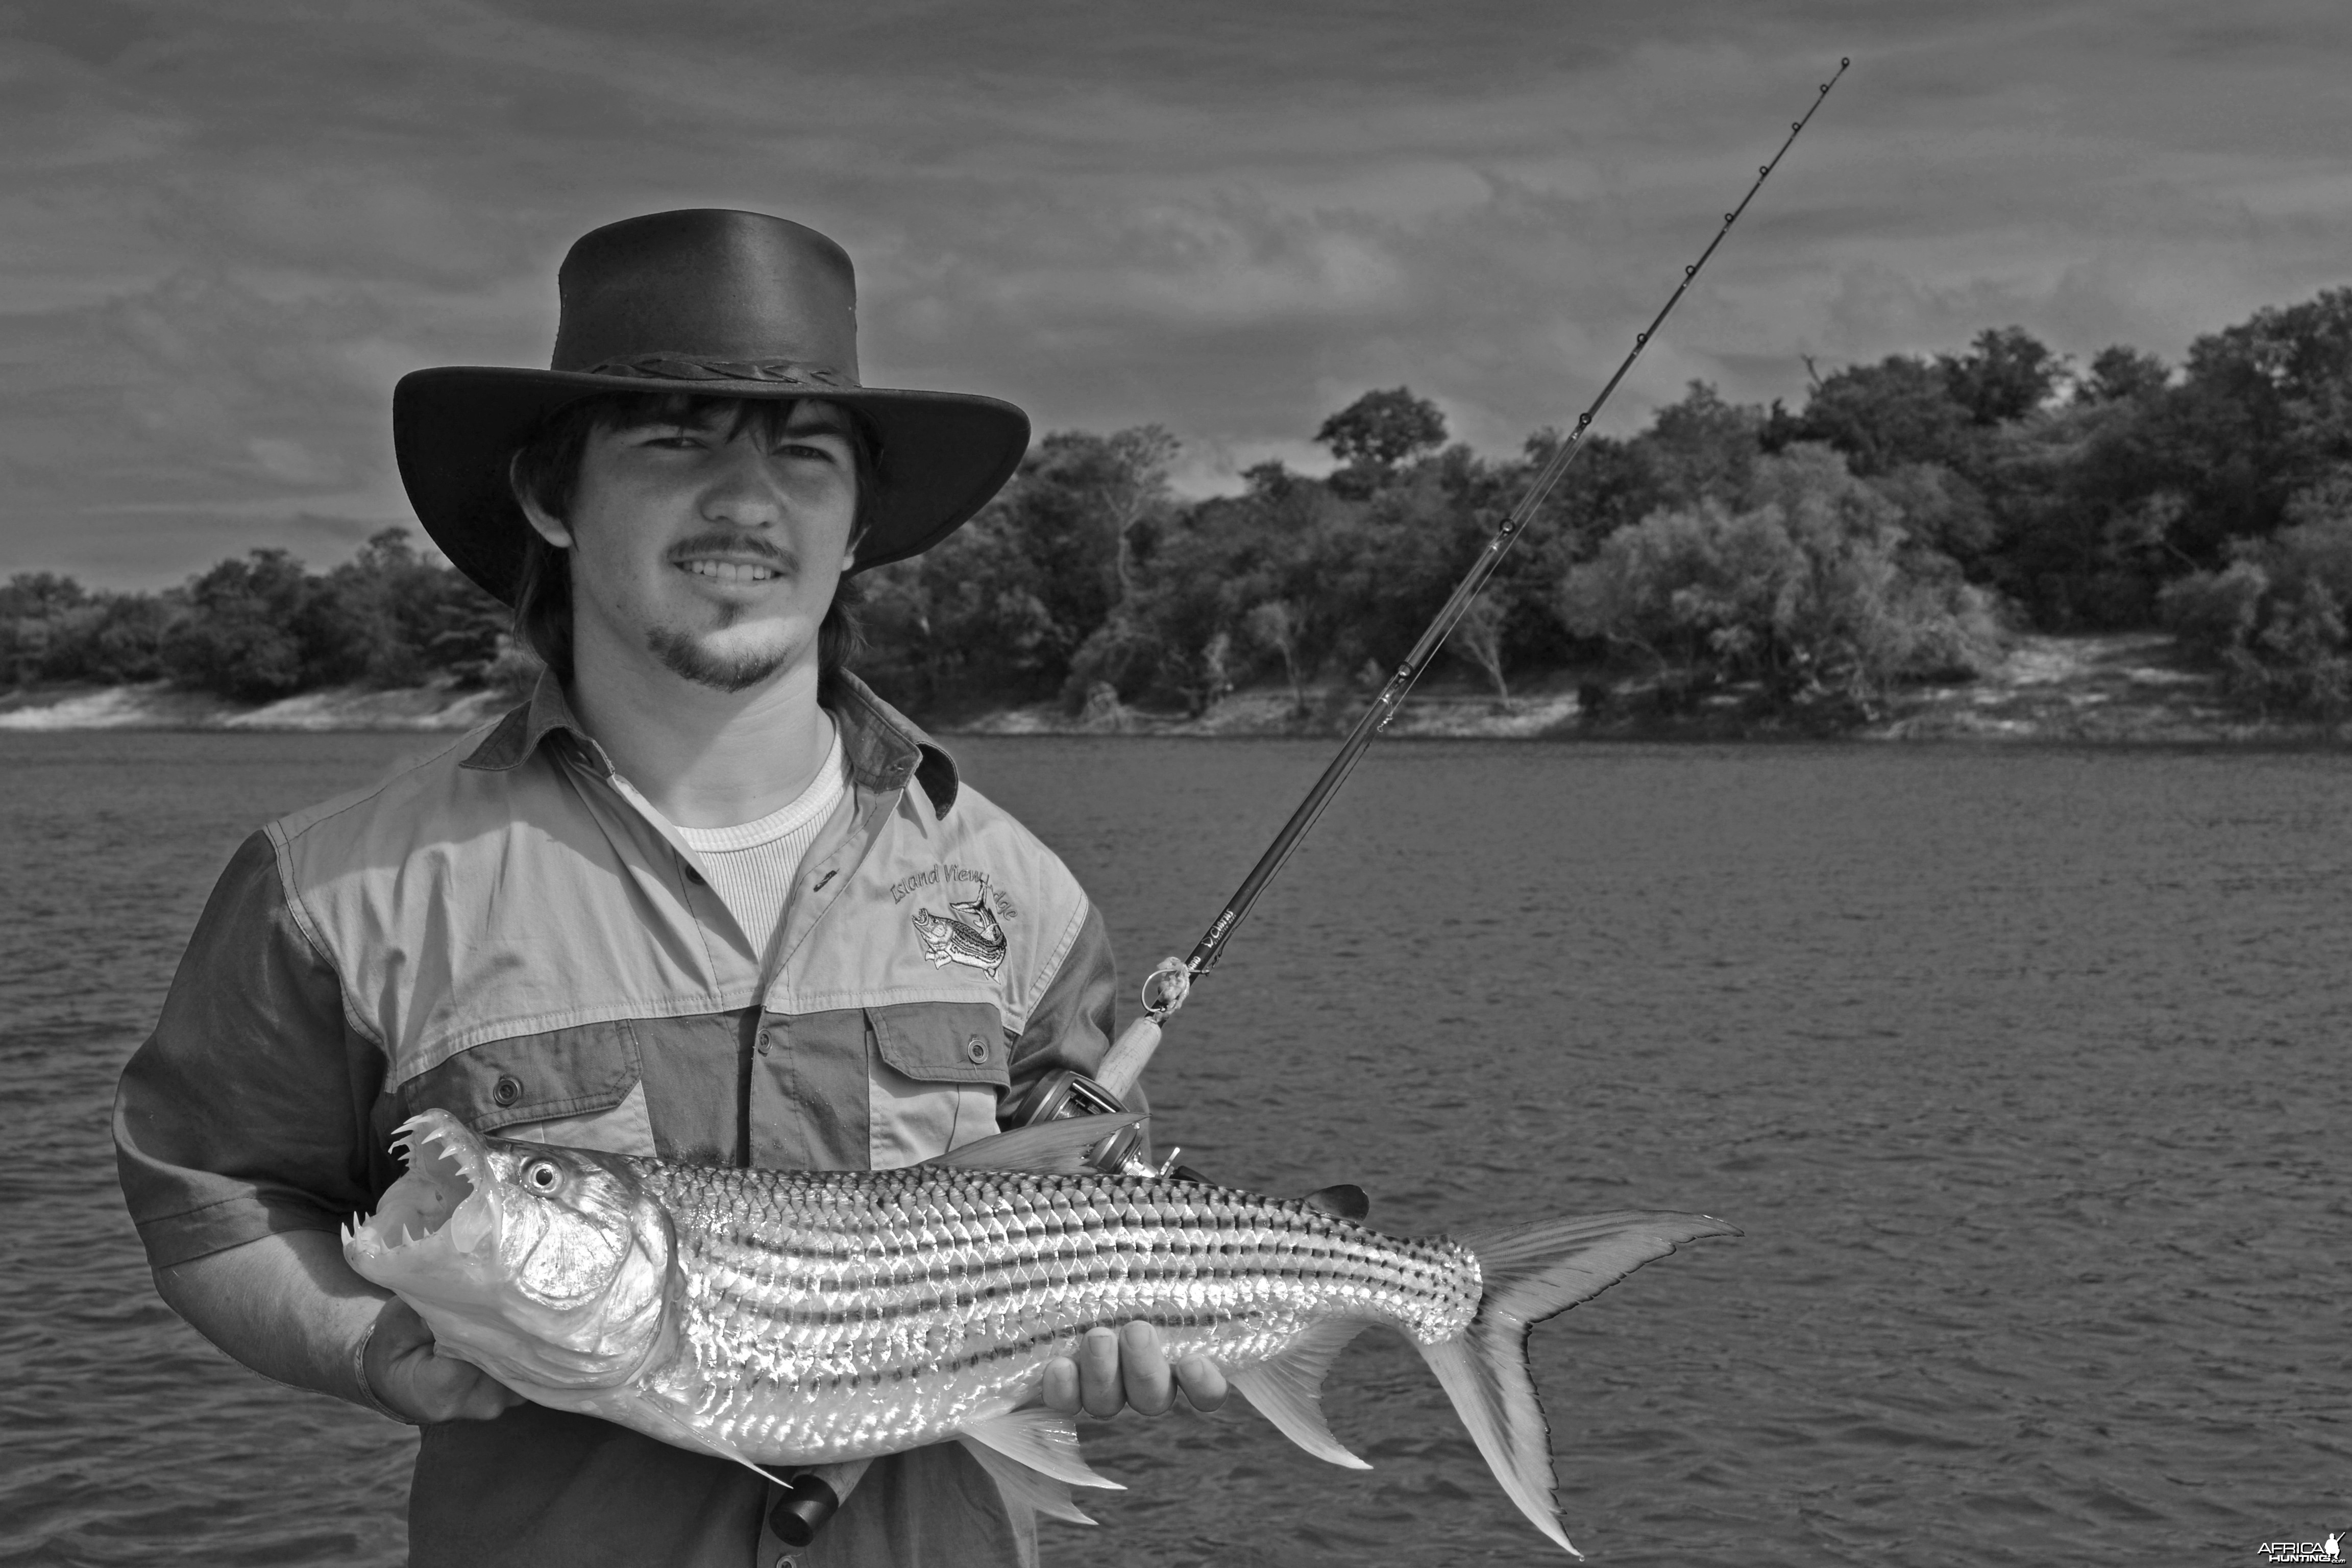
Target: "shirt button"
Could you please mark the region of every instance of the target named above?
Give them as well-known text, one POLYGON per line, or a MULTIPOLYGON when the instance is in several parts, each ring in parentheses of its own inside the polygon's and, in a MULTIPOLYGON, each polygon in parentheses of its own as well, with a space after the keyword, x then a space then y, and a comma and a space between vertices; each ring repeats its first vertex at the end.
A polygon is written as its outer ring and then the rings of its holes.
POLYGON ((772 1037, 769 1033, 763 1031, 757 1036, 755 1047, 757 1053, 762 1056, 770 1054, 772 1047, 772 1037))
POLYGON ((519 1079, 510 1075, 502 1075, 497 1079, 492 1091, 492 1098, 497 1105, 504 1107, 512 1105, 521 1096, 523 1086, 519 1079))
POLYGON ((692 865, 683 865, 682 868, 685 880, 689 884, 697 887, 705 885, 705 879, 692 865))
POLYGON ((975 1064, 986 1063, 989 1057, 989 1048, 985 1041, 982 1037, 975 1035, 968 1039, 966 1046, 966 1052, 969 1060, 975 1064))

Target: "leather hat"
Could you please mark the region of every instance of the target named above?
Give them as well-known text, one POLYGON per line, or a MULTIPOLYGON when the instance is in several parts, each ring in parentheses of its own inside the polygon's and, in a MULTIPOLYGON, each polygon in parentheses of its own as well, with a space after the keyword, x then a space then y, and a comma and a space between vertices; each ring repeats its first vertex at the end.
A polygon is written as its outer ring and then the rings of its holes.
POLYGON ((453 564, 498 599, 512 602, 529 527, 509 487, 508 461, 520 439, 549 412, 583 396, 615 392, 768 398, 817 397, 856 408, 879 434, 883 470, 853 569, 861 570, 922 552, 975 513, 1013 472, 1028 447, 1029 419, 1017 406, 983 395, 863 387, 856 357, 854 268, 845 251, 821 233, 782 218, 736 210, 684 210, 627 219, 592 231, 572 246, 559 271, 560 319, 550 370, 444 366, 408 374, 394 391, 394 432, 399 472, 420 522, 453 564))

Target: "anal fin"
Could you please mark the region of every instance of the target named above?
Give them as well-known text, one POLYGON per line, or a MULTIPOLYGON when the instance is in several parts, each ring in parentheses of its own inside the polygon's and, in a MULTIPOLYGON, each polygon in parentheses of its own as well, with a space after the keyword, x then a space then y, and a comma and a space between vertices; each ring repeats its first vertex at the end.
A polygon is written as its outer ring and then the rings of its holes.
POLYGON ((1015 1461, 1001 1451, 967 1436, 957 1439, 999 1486, 1010 1508, 1016 1512, 1024 1508, 1037 1514, 1090 1526, 1097 1522, 1075 1505, 1067 1484, 1015 1461))
POLYGON ((1087 1463, 1078 1442, 1075 1422, 1072 1416, 1042 1407, 1028 1407, 967 1421, 958 1429, 958 1436, 997 1452, 1016 1464, 1067 1485, 1125 1490, 1122 1485, 1094 1471, 1087 1463))
POLYGON ((1227 1373, 1228 1384, 1244 1395, 1267 1420, 1300 1447, 1326 1461, 1349 1468, 1368 1469, 1372 1467, 1335 1440, 1320 1406, 1321 1384, 1338 1353, 1369 1325, 1342 1320, 1318 1323, 1301 1333, 1285 1351, 1268 1362, 1227 1373))

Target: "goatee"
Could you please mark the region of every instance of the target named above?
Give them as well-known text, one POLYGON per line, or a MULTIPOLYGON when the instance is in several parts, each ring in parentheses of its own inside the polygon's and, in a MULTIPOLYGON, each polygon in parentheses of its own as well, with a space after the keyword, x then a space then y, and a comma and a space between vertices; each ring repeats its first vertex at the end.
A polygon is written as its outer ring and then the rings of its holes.
POLYGON ((730 655, 713 652, 689 635, 664 626, 647 632, 647 647, 665 668, 686 679, 730 694, 760 683, 776 673, 786 662, 787 653, 776 648, 754 649, 730 655))

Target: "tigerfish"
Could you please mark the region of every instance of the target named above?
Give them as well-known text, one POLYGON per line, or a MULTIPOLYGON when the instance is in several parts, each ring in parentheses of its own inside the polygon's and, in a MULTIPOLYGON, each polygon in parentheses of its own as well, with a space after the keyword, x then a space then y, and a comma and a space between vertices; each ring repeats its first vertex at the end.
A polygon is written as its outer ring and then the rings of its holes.
POLYGON ((751 1467, 827 1464, 960 1439, 996 1479, 1013 1507, 1091 1523, 1071 1500, 1070 1486, 1117 1488, 1081 1456, 1073 1418, 1035 1405, 1049 1358, 1074 1353, 1088 1328, 1145 1319, 1157 1326, 1171 1362, 1202 1354, 1283 1434, 1326 1461, 1368 1469, 1331 1435, 1319 1405, 1321 1381, 1340 1350, 1369 1326, 1400 1331, 1428 1362, 1507 1495, 1547 1537, 1575 1554, 1558 1515, 1549 1436, 1525 1357, 1528 1326, 1585 1300, 1683 1242, 1738 1232, 1708 1215, 1626 1211, 1446 1238, 1395 1238, 1313 1205, 1169 1176, 1104 1175, 1085 1164, 1085 1151, 1134 1117, 1075 1118, 999 1134, 919 1166, 871 1173, 714 1168, 483 1137, 437 1109, 404 1122, 394 1145, 408 1163, 373 1215, 345 1228, 343 1252, 357 1273, 406 1299, 433 1331, 441 1352, 474 1364, 519 1394, 751 1467))

